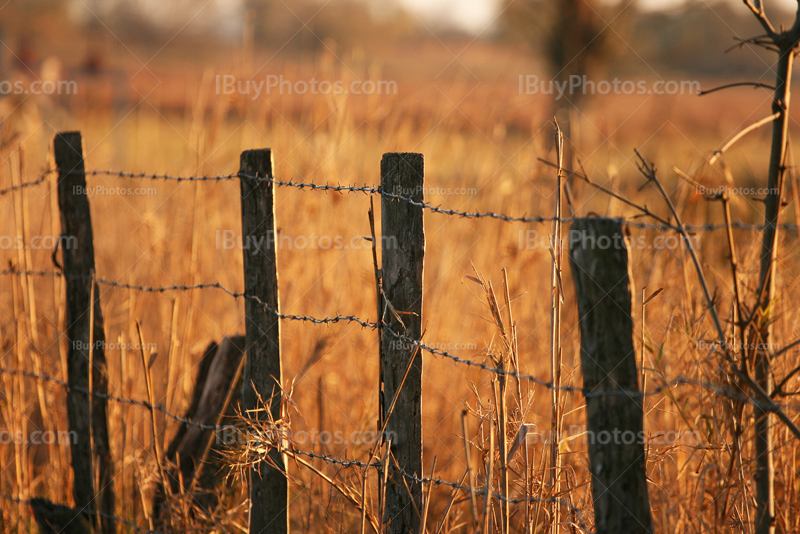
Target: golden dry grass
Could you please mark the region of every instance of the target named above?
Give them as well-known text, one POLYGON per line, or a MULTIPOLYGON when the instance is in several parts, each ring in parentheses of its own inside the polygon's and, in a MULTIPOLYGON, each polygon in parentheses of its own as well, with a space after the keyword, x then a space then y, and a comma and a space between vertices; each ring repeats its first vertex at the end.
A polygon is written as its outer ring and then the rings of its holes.
MULTIPOLYGON (((428 84, 406 64, 389 62, 383 69, 401 78, 401 95, 386 97, 293 97, 266 102, 230 101, 214 95, 212 79, 186 89, 187 110, 158 106, 175 94, 156 92, 129 113, 83 108, 57 124, 83 131, 87 169, 118 169, 183 175, 235 173, 242 149, 272 147, 276 178, 324 183, 378 184, 381 153, 412 150, 426 155, 426 179, 432 188, 477 188, 477 195, 426 194, 426 201, 448 208, 546 216, 552 213, 555 173, 536 158, 554 159, 546 99, 516 95, 516 78, 478 85, 461 69, 428 84)), ((466 278, 475 269, 501 288, 501 268, 507 267, 517 331, 521 371, 549 381, 550 252, 544 248, 520 248, 521 231, 532 230, 546 236, 550 226, 457 218, 426 212, 425 339, 462 357, 489 363, 485 350, 498 344, 485 304, 466 278)), ((188 183, 89 177, 89 187, 156 188, 143 194, 95 194, 91 199, 98 276, 151 286, 215 282, 239 292, 243 286, 241 251, 217 249, 218 232, 240 229, 238 182, 188 183)), ((593 179, 604 183, 609 172, 620 192, 662 214, 667 212, 653 191, 636 191, 643 182, 630 162, 634 146, 656 162, 688 225, 722 220, 718 205, 708 205, 669 170, 673 164, 689 172, 744 124, 768 114, 765 94, 752 92, 703 97, 601 98, 593 102, 582 119, 580 146, 585 168, 593 179)), ((697 432, 702 438, 699 446, 650 444, 648 466, 653 513, 659 532, 751 532, 743 523, 753 520, 751 409, 745 409, 744 462, 729 481, 731 401, 707 389, 684 386, 647 398, 645 429, 652 437, 666 431, 697 432)), ((377 418, 377 337, 355 325, 313 326, 286 322, 283 327, 284 378, 293 383, 292 430, 371 431, 377 418), (329 341, 321 358, 310 361, 321 338, 329 341)), ((207 342, 244 331, 242 303, 214 289, 152 294, 103 287, 102 300, 108 342, 133 343, 136 320, 142 323, 144 338, 159 354, 154 365, 156 400, 172 414, 185 411, 196 361, 207 342)), ((683 376, 731 387, 717 357, 697 345, 713 338, 704 303, 687 255, 679 250, 645 248, 632 251, 637 350, 644 330, 646 375, 651 389, 662 380, 683 376), (664 292, 647 306, 646 324, 641 324, 641 291, 646 285, 648 294, 663 286, 664 292)), ((376 319, 372 256, 366 245, 356 250, 279 249, 280 304, 285 313, 322 317, 338 313, 376 319)), ((424 354, 423 415, 426 471, 437 457, 435 477, 457 482, 465 471, 460 414, 466 405, 480 413, 491 403, 490 375, 424 354)), ((31 278, 30 302, 19 277, 2 279, 3 366, 65 377, 62 296, 58 280, 31 278)), ((157 479, 148 412, 143 408, 110 403, 109 424, 117 470, 118 515, 145 526, 140 488, 148 507, 157 479)), ((277 189, 277 227, 286 237, 342 236, 346 242, 369 233, 367 196, 277 189)), ((38 495, 70 504, 69 448, 61 446, 23 448, 0 444, 0 493, 24 499, 38 495)), ((305 468, 290 465, 300 483, 293 487, 292 523, 297 532, 358 531, 360 513, 305 468)), ((67 429, 63 388, 48 383, 41 386, 47 416, 43 418, 36 381, 2 375, 4 428, 25 433, 36 427, 67 429)), ((14 219, 24 197, 29 205, 21 222, 26 236, 54 234, 51 185, 2 197, 0 219, 5 236, 22 231, 14 219)), ((777 511, 784 532, 797 528, 796 443, 782 426, 776 425, 777 511)), ((796 338, 799 317, 791 304, 797 295, 797 236, 783 235, 777 332, 782 345, 796 338)), ((759 131, 724 157, 738 186, 760 184, 766 173, 766 134, 759 131)), ((723 232, 699 235, 700 256, 725 316, 732 301, 723 232)), ((138 353, 108 350, 110 394, 138 399, 147 398, 138 353)), ((574 505, 592 515, 585 443, 578 439, 562 444, 564 473, 574 505)), ((579 338, 570 274, 566 271, 563 334, 565 384, 580 385, 579 338)), ((285 67, 296 79, 320 71, 332 79, 380 75, 380 68, 356 57, 346 57, 347 70, 329 56, 285 67)), ((53 129, 47 123, 21 135, 27 169, 21 180, 33 180, 44 168, 53 129)), ((580 183, 574 187, 577 214, 633 215, 632 211, 580 183)), ((757 271, 757 233, 736 230, 738 253, 751 299, 757 271)), ((523 395, 533 398, 523 422, 549 429, 549 391, 523 382, 523 395)), ((25 508, 3 502, 3 532, 27 532, 33 527, 25 508)), ((343 458, 364 460, 369 448, 363 444, 327 445, 314 450, 343 458)), ((460 498, 450 513, 449 532, 470 532, 469 502, 460 498)), ((581 395, 566 394, 564 427, 584 424, 581 395)), ((429 526, 435 529, 450 498, 448 488, 434 487, 429 526)), ((5 148, 1 184, 9 185, 19 163, 16 141, 5 148)), ((757 223, 760 205, 740 198, 733 218, 757 223)), ((27 269, 51 270, 50 251, 32 251, 27 269)), ((492 76, 491 54, 471 54, 472 70, 492 76)), ((168 442, 178 423, 160 415, 158 447, 168 442)), ((347 483, 355 475, 317 462, 315 466, 347 483)), ((538 442, 530 448, 537 477, 546 446, 538 442)), ((780 375, 796 365, 796 356, 788 353, 776 363, 780 375)), ((2 251, 3 265, 23 266, 15 250, 2 251)), ((247 517, 238 507, 225 525, 244 525, 247 517)), ((655 231, 633 230, 652 244, 655 231)), ((701 179, 719 185, 719 173, 711 172, 701 179)), ((796 206, 792 201, 784 219, 794 222, 796 206)), ((477 424, 472 415, 470 433, 479 444, 477 424)), ((229 498, 240 503, 244 493, 229 498)))

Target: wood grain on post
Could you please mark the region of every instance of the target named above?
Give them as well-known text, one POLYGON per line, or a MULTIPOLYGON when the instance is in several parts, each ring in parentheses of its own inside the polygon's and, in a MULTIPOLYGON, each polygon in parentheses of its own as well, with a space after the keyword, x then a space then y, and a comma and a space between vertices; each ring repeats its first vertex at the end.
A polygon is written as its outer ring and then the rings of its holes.
MULTIPOLYGON (((394 409, 386 424, 386 433, 392 440, 392 452, 400 468, 409 474, 422 478, 422 434, 421 411, 422 355, 418 353, 414 358, 415 348, 413 343, 396 338, 391 332, 420 341, 422 318, 422 292, 424 245, 423 212, 421 207, 384 195, 382 199, 381 229, 382 237, 382 284, 384 295, 390 304, 383 318, 386 330, 381 341, 384 406, 383 422, 387 420, 388 412, 397 391, 400 390, 394 409), (412 357, 414 361, 402 383, 412 357)), ((419 512, 422 508, 422 488, 420 484, 403 476, 391 465, 387 484, 384 522, 391 524, 390 533, 395 534, 421 531, 419 512), (408 495, 406 483, 413 498, 408 495)), ((423 201, 424 165, 422 154, 408 153, 386 153, 381 161, 381 190, 418 201, 423 201)))
POLYGON ((621 392, 639 392, 633 343, 632 286, 629 270, 629 254, 620 220, 593 218, 575 220, 570 229, 569 255, 578 306, 581 337, 581 358, 586 404, 590 465, 595 514, 595 526, 598 533, 653 533, 645 467, 642 397, 621 392))
MULTIPOLYGON (((274 183, 242 177, 240 181, 245 293, 258 298, 260 302, 274 310, 279 310, 276 256, 277 237, 275 233, 274 206, 274 183)), ((280 321, 276 315, 266 310, 251 298, 245 300, 246 326, 246 357, 242 397, 244 411, 264 408, 260 401, 269 406, 271 417, 276 421, 282 417, 280 408, 282 377, 280 341, 280 321)), ((249 526, 250 532, 254 534, 288 533, 288 481, 285 475, 285 460, 279 451, 273 448, 270 452, 270 465, 263 461, 250 471, 249 479, 251 500, 249 526)), ((243 151, 240 161, 240 174, 272 180, 271 153, 269 149, 243 151)), ((263 411, 250 414, 262 420, 268 419, 263 411)))
MULTIPOLYGON (((81 134, 77 131, 57 134, 54 140, 54 152, 58 173, 58 199, 61 221, 61 245, 66 289, 66 320, 68 344, 67 362, 69 390, 67 394, 67 408, 70 431, 74 438, 71 448, 72 464, 74 476, 73 495, 77 509, 114 515, 115 502, 113 465, 110 452, 106 415, 107 400, 98 396, 91 397, 80 390, 89 391, 90 343, 92 363, 91 390, 102 395, 108 393, 108 380, 106 370, 104 325, 100 302, 98 286, 92 279, 95 268, 93 237, 89 203, 87 196, 81 134), (90 324, 92 312, 94 316, 93 329, 90 324), (92 294, 96 297, 92 307, 92 294), (90 329, 93 337, 90 341, 90 329)), ((100 521, 103 533, 108 534, 116 531, 114 521, 100 521)))

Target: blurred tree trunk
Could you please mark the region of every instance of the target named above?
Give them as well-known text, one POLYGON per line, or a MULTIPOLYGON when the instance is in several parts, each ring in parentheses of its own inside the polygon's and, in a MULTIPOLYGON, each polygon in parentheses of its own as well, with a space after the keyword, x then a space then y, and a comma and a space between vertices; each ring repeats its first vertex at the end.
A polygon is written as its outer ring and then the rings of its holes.
POLYGON ((581 108, 591 96, 591 91, 586 91, 585 80, 600 81, 594 78, 604 73, 615 52, 623 42, 618 36, 619 28, 613 30, 609 27, 612 20, 616 25, 625 24, 624 10, 627 6, 614 7, 598 0, 559 0, 555 2, 545 2, 541 0, 507 0, 504 13, 505 30, 528 44, 532 50, 546 61, 549 69, 549 76, 540 76, 542 83, 549 83, 553 87, 566 87, 563 96, 554 88, 552 114, 556 116, 565 138, 564 167, 573 169, 579 152, 576 143, 577 124, 581 116, 581 108))
POLYGON ((602 34, 605 25, 598 15, 598 7, 596 0, 560 0, 554 3, 557 8, 552 32, 549 37, 547 54, 549 58, 553 80, 560 84, 566 84, 567 90, 555 103, 554 114, 562 129, 566 142, 564 148, 564 167, 574 169, 579 149, 577 145, 579 141, 577 124, 580 120, 581 103, 584 99, 584 77, 588 79, 604 69, 607 55, 607 40, 602 34))
POLYGON ((252 22, 251 30, 253 34, 253 40, 256 42, 264 42, 268 39, 270 31, 272 27, 270 22, 272 11, 272 0, 244 0, 244 10, 246 17, 251 18, 252 22))

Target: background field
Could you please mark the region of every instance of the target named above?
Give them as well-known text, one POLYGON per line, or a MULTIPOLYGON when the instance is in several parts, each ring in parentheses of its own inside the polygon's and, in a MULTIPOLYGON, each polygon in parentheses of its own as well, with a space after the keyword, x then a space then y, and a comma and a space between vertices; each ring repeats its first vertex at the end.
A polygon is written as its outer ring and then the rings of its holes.
MULTIPOLYGON (((553 97, 519 94, 519 75, 548 76, 541 54, 497 28, 478 37, 420 22, 413 14, 399 12, 394 19, 373 21, 360 5, 334 2, 282 48, 276 36, 260 41, 214 34, 202 16, 178 33, 146 18, 123 24, 124 14, 69 15, 82 9, 13 2, 0 10, 4 46, 3 79, 36 79, 48 65, 79 84, 79 95, 3 97, 1 187, 36 179, 52 165, 49 149, 56 131, 81 130, 87 168, 185 175, 236 173, 241 150, 271 147, 278 179, 321 183, 378 184, 380 156, 386 152, 423 152, 429 203, 451 209, 548 216, 553 213, 555 172, 537 159, 554 160, 553 97), (261 79, 271 73, 291 79, 393 80, 399 89, 395 95, 272 95, 265 99, 215 94, 216 75, 261 79), (475 189, 472 194, 447 194, 458 188, 475 189)), ((744 87, 709 95, 606 95, 584 100, 573 116, 574 151, 588 176, 664 216, 667 208, 634 168, 634 147, 654 163, 687 224, 722 222, 721 205, 705 201, 670 169, 674 165, 707 186, 764 187, 768 160, 768 127, 739 142, 713 170, 703 160, 745 126, 770 114, 771 93, 744 87)), ((550 253, 546 248, 519 246, 529 230, 545 237, 550 225, 464 219, 425 212, 424 338, 461 357, 488 363, 487 351, 499 342, 478 287, 465 277, 479 272, 500 288, 506 267, 517 325, 521 371, 549 381, 550 253)), ((151 286, 217 282, 237 292, 243 289, 241 250, 218 248, 219 232, 240 230, 239 182, 182 183, 89 176, 98 276, 151 286)), ((651 502, 658 532, 751 532, 754 513, 751 432, 743 435, 744 458, 729 479, 733 402, 709 390, 684 385, 647 398, 645 428, 650 437, 668 431, 695 432, 700 444, 666 444, 656 438, 647 451, 651 502)), ((620 52, 605 78, 698 80, 704 88, 746 78, 772 83, 770 56, 745 49, 725 55, 732 33, 756 29, 740 4, 692 5, 679 14, 634 13, 619 37, 637 44, 620 52)), ((356 325, 313 326, 284 323, 284 376, 293 387, 291 418, 293 430, 371 431, 377 419, 377 335, 356 325)), ((105 287, 101 296, 108 342, 135 343, 137 322, 158 355, 153 366, 157 402, 173 413, 185 412, 199 355, 210 341, 244 332, 244 304, 214 289, 153 295, 105 287)), ((651 390, 663 380, 683 376, 733 388, 718 359, 702 347, 714 337, 686 250, 648 248, 632 250, 636 344, 651 390), (641 290, 664 289, 641 317, 641 290)), ((322 317, 341 313, 376 320, 372 256, 367 245, 351 250, 282 248, 278 253, 281 307, 285 313, 322 317)), ((4 276, 0 278, 2 366, 66 379, 61 280, 4 276)), ((491 375, 425 354, 423 389, 424 463, 427 475, 436 456, 435 477, 458 482, 465 469, 460 412, 489 404, 491 375)), ((158 478, 147 410, 111 402, 108 422, 117 470, 118 515, 145 526, 142 501, 149 505, 158 478)), ((277 227, 286 236, 368 237, 367 195, 277 189, 277 227)), ((66 505, 72 502, 68 446, 0 443, 0 494, 20 499, 42 496, 66 505)), ((10 433, 67 428, 63 387, 2 374, 2 424, 10 433)), ((292 526, 300 532, 358 531, 359 512, 306 469, 289 464, 299 483, 293 487, 292 526)), ((1 198, 0 225, 4 236, 58 234, 52 181, 1 198)), ((776 501, 781 533, 798 529, 797 445, 783 427, 776 426, 776 501)), ((796 309, 798 232, 782 233, 777 339, 788 345, 800 331, 796 309)), ((726 317, 731 305, 731 282, 724 230, 697 234, 704 270, 726 317)), ((566 497, 592 517, 585 443, 579 438, 562 444, 566 497)), ((108 349, 110 394, 138 399, 147 397, 138 352, 108 349)), ((571 276, 567 266, 562 340, 565 384, 580 386, 579 336, 571 276)), ((572 192, 576 215, 634 216, 631 209, 576 180, 572 192)), ((748 297, 752 297, 758 274, 757 232, 736 230, 736 245, 748 297)), ((522 382, 531 406, 513 419, 547 429, 550 424, 550 392, 522 382)), ((51 250, 0 250, 3 267, 52 271, 51 250)), ((246 524, 243 487, 236 477, 227 515, 219 515, 217 530, 235 531, 246 524)), ((3 532, 33 532, 35 528, 26 506, 1 500, 3 532)), ((753 194, 733 198, 733 220, 761 223, 763 206, 753 194)), ((315 452, 364 461, 367 444, 314 444, 315 452)), ((451 496, 448 487, 433 487, 429 527, 435 529, 451 496)), ((566 394, 564 427, 584 424, 583 397, 566 394)), ((446 529, 467 532, 468 501, 458 500, 446 529)), ((796 173, 791 169, 784 222, 797 223, 796 173)), ((164 447, 175 432, 176 422, 159 415, 156 447, 164 447)), ((355 481, 353 473, 319 463, 318 467, 344 484, 355 481)), ((542 476, 544 444, 529 447, 536 478, 542 476)), ((777 377, 798 364, 792 350, 775 362, 777 377)), ((655 230, 632 230, 652 244, 655 230)), ((745 408, 744 427, 751 428, 751 408, 745 408)), ((298 18, 306 20, 311 7, 303 5, 298 18)))

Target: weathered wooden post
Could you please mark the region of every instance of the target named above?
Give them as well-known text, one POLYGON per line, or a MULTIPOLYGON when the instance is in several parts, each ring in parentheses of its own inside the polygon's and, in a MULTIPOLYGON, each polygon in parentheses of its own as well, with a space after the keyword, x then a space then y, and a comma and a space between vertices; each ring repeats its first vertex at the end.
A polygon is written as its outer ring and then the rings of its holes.
MULTIPOLYGON (((421 411, 422 355, 416 353, 414 343, 399 339, 391 332, 416 340, 421 339, 423 262, 425 244, 422 207, 384 195, 381 203, 382 263, 382 285, 384 297, 389 302, 383 320, 386 330, 381 340, 381 365, 383 385, 382 421, 386 421, 386 433, 392 440, 392 452, 400 469, 411 475, 422 476, 422 434, 421 411), (399 391, 392 414, 387 413, 399 391)), ((406 478, 390 464, 387 488, 384 522, 390 523, 390 533, 396 534, 420 531, 420 512, 422 504, 422 488, 418 482, 406 478), (406 484, 413 498, 409 497, 406 484)), ((423 201, 424 166, 423 155, 414 153, 386 153, 381 161, 381 190, 418 201, 423 201)))
MULTIPOLYGON (((274 184, 268 180, 273 176, 270 149, 243 151, 240 160, 240 173, 247 176, 267 179, 263 181, 241 177, 241 204, 245 293, 258 298, 260 302, 274 310, 279 310, 276 254, 277 241, 274 216, 274 184)), ((250 297, 245 302, 246 324, 246 359, 243 382, 243 407, 245 411, 264 407, 259 405, 259 399, 269 406, 271 417, 276 421, 281 418, 281 392, 282 378, 279 318, 250 297)), ((263 461, 250 471, 250 508, 249 531, 254 534, 288 533, 289 518, 288 509, 288 480, 285 474, 285 461, 282 453, 273 448, 269 453, 271 465, 263 461)), ((268 419, 265 412, 248 412, 260 420, 268 419)))
POLYGON ((581 337, 581 358, 586 404, 590 465, 595 514, 595 523, 597 534, 638 533, 653 533, 645 468, 642 397, 638 392, 636 362, 633 344, 632 287, 629 269, 629 254, 621 222, 613 219, 591 218, 574 221, 570 230, 569 254, 578 306, 581 337))
POLYGON ((72 465, 74 474, 73 495, 77 509, 87 511, 106 534, 115 533, 115 522, 103 519, 96 512, 114 516, 115 502, 113 465, 110 452, 106 414, 107 400, 96 396, 91 397, 85 392, 90 390, 102 395, 108 393, 108 381, 106 371, 104 324, 97 284, 93 280, 95 265, 91 218, 86 186, 81 134, 77 132, 58 133, 54 140, 54 153, 59 175, 57 191, 61 222, 61 245, 66 289, 66 320, 68 344, 67 362, 69 390, 67 394, 67 407, 70 432, 75 439, 71 446, 72 465))

